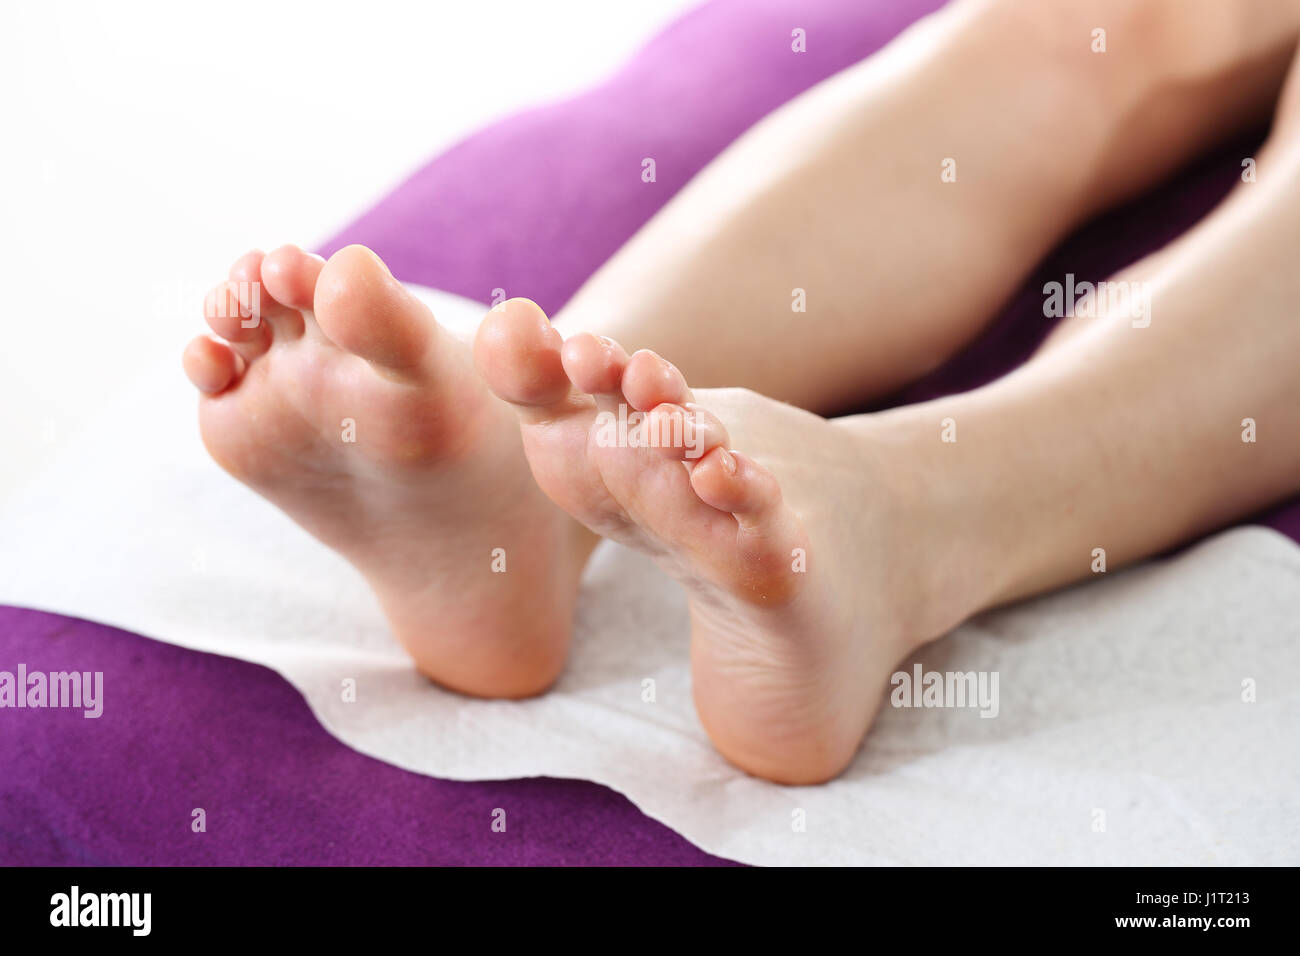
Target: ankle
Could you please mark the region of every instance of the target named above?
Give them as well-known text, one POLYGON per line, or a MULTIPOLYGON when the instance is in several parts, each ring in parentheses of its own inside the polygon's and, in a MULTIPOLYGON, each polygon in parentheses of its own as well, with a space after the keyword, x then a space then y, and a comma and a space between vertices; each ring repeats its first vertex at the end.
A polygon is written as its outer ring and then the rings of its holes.
POLYGON ((997 522, 986 490, 994 477, 981 472, 972 449, 947 441, 951 435, 944 414, 927 414, 928 405, 911 407, 842 420, 865 438, 875 480, 881 484, 886 539, 889 543, 888 592, 896 598, 894 609, 902 656, 943 635, 986 608, 996 605, 1015 571, 997 550, 997 535, 990 533, 987 522, 997 522))

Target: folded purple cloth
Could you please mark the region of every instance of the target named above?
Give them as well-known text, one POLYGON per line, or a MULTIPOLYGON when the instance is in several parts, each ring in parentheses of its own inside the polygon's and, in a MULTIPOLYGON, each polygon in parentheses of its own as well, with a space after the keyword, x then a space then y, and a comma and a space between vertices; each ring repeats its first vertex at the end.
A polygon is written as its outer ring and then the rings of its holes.
MULTIPOLYGON (((39 612, 0 607, 0 669, 103 671, 105 712, 99 720, 55 710, 0 710, 0 863, 56 864, 563 863, 720 863, 637 811, 622 797, 596 784, 552 779, 459 784, 410 774, 356 753, 324 733, 296 692, 278 676, 256 665, 169 646, 107 627, 39 612), (494 809, 507 810, 507 832, 491 832, 494 809), (195 834, 191 825, 195 809, 205 810, 207 831, 195 834)), ((912 20, 942 4, 937 0, 869 4, 854 0, 714 0, 669 27, 608 82, 575 99, 508 118, 436 158, 321 249, 327 254, 353 241, 372 246, 401 278, 488 301, 497 287, 557 310, 585 279, 703 165, 753 122, 804 89, 874 51, 912 20), (807 31, 807 53, 792 54, 789 37, 796 26, 807 31), (644 157, 656 159, 657 183, 640 181, 644 157)), ((906 402, 981 384, 1023 361, 1050 329, 1041 311, 1041 284, 1066 272, 1096 280, 1165 242, 1205 213, 1236 180, 1241 147, 1204 160, 1169 186, 1075 235, 1054 253, 971 349, 895 398, 906 402)), ((1300 505, 1292 503, 1265 520, 1300 542, 1300 505)))

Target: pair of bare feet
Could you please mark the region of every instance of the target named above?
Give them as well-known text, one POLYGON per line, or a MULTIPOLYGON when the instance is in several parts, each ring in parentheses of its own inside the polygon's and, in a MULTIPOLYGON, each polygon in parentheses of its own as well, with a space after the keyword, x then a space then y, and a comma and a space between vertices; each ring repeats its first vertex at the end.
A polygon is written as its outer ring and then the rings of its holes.
POLYGON ((582 566, 601 535, 648 552, 690 593, 694 695, 704 724, 723 754, 747 770, 774 779, 807 782, 831 777, 849 761, 869 723, 890 666, 908 651, 908 637, 894 621, 876 555, 888 553, 894 519, 885 490, 898 476, 877 475, 873 449, 812 414, 738 388, 692 392, 674 366, 648 350, 628 356, 617 343, 584 333, 563 341, 536 304, 517 298, 488 312, 472 348, 446 332, 370 250, 353 245, 324 260, 290 246, 245 254, 208 298, 205 310, 216 336, 195 338, 183 357, 187 374, 200 391, 201 435, 215 460, 353 563, 374 587, 393 630, 424 674, 453 690, 485 697, 526 697, 547 690, 564 666, 582 566), (602 441, 598 412, 648 411, 624 445, 602 441), (686 440, 641 447, 636 437, 650 427, 686 440), (728 424, 783 477, 732 446, 728 424), (506 573, 494 572, 494 556, 505 560, 506 573), (841 533, 847 520, 863 537, 841 533), (260 283, 260 296, 239 295, 260 283))
MULTIPOLYGON (((894 664, 982 608, 1059 582, 1030 572, 997 587, 953 586, 996 542, 967 534, 955 558, 951 529, 985 506, 962 489, 1000 485, 1015 438, 964 459, 960 476, 916 449, 940 439, 938 416, 919 440, 915 414, 876 429, 868 415, 847 426, 742 389, 691 389, 674 366, 649 350, 630 355, 609 339, 581 332, 564 340, 535 304, 518 298, 488 312, 472 345, 448 334, 370 251, 353 245, 324 260, 290 246, 243 255, 207 300, 206 311, 214 337, 196 338, 184 356, 187 375, 200 390, 201 435, 215 460, 356 565, 377 593, 393 630, 424 675, 453 690, 484 697, 526 697, 548 689, 564 667, 582 568, 600 536, 646 551, 687 589, 691 611, 693 688, 697 709, 711 740, 728 759, 751 773, 790 784, 833 778, 850 762, 873 718, 894 664), (647 415, 625 442, 610 442, 601 415, 623 406, 647 415), (685 441, 638 442, 652 428, 685 441)), ((1233 288, 1240 221, 1294 254, 1294 217, 1300 210, 1300 152, 1290 125, 1280 122, 1266 153, 1276 187, 1237 201, 1228 219, 1146 264, 1177 309, 1197 310, 1209 281, 1238 309, 1258 314, 1287 308, 1275 281, 1233 288)), ((1016 408, 1041 399, 1024 385, 1002 390, 1016 408)), ((989 522, 1012 527, 1024 511, 1014 502, 989 522)), ((1156 532, 1134 551, 1165 546, 1156 532)), ((1257 494, 1277 497, 1281 478, 1257 494)), ((1031 487, 1030 474, 1006 476, 1031 487)))

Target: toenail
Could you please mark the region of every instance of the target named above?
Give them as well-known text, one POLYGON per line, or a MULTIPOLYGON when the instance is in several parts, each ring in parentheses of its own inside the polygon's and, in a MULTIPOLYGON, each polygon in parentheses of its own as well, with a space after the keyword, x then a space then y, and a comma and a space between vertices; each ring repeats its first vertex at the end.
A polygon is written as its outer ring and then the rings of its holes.
POLYGON ((719 449, 719 455, 723 468, 731 475, 737 474, 738 466, 735 457, 726 449, 719 449))

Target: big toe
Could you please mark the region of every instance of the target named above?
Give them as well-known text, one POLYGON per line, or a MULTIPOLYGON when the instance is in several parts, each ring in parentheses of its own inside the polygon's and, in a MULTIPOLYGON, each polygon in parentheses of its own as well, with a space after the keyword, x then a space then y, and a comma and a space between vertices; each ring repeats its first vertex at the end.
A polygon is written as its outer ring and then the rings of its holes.
POLYGON ((382 367, 399 371, 416 372, 424 362, 436 331, 436 324, 429 310, 403 287, 376 255, 364 246, 351 245, 335 253, 322 267, 314 288, 314 313, 322 332, 339 347, 382 367))
POLYGON ((515 298, 490 311, 480 326, 474 344, 475 360, 481 375, 488 386, 499 398, 512 404, 527 421, 554 417, 572 409, 579 398, 566 373, 561 355, 563 340, 539 306, 527 299, 515 298))

